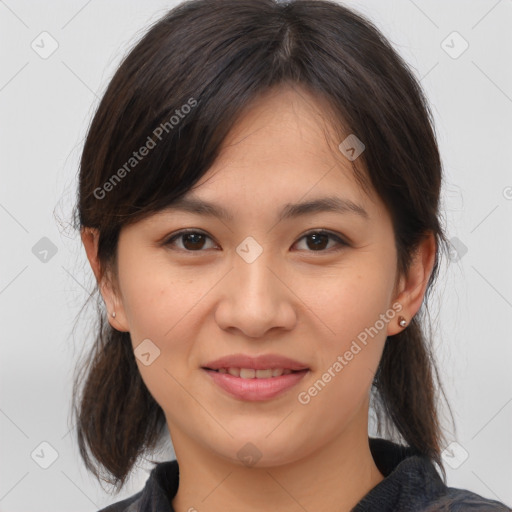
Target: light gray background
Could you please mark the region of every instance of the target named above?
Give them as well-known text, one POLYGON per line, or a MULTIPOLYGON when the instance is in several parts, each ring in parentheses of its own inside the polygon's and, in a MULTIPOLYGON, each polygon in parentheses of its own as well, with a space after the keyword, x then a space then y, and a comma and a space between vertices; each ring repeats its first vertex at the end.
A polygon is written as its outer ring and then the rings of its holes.
MULTIPOLYGON (((74 319, 94 284, 79 238, 68 224, 75 195, 78 159, 90 119, 107 84, 122 56, 155 20, 176 3, 169 1, 63 1, 37 2, 0 0, 1 63, 0 70, 1 145, 0 228, 2 233, 0 287, 1 334, 0 471, 0 511, 94 511, 138 491, 147 479, 147 466, 142 465, 121 494, 111 498, 86 471, 79 458, 72 428, 68 423, 72 372, 81 347, 90 343, 84 326, 71 335, 74 319), (33 40, 42 47, 42 31, 47 31, 58 42, 58 49, 45 60, 30 47, 33 40), (45 236, 56 246, 57 253, 43 263, 31 250, 45 236), (52 454, 48 442, 59 456, 46 470, 40 467, 52 454)), ((441 372, 457 422, 457 438, 449 431, 449 438, 458 443, 452 465, 460 464, 466 451, 469 456, 456 470, 447 466, 450 484, 511 504, 512 414, 512 385, 510 380, 512 291, 511 260, 512 181, 510 147, 512 140, 512 55, 509 29, 512 24, 512 1, 373 0, 347 2, 374 20, 414 69, 428 95, 433 108, 446 177, 443 199, 448 236, 454 243, 453 259, 442 271, 433 311, 437 328, 434 332, 441 372), (449 34, 456 30, 469 44, 469 48, 455 59, 464 42, 449 34)), ((171 448, 160 459, 172 458, 171 448)))

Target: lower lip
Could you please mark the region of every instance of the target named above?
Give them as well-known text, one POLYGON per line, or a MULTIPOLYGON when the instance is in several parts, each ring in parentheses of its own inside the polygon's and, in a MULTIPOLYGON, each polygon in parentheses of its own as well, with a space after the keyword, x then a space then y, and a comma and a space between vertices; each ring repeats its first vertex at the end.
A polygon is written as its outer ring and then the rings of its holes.
POLYGON ((305 370, 284 375, 278 377, 245 379, 231 375, 227 373, 220 373, 212 370, 204 369, 204 371, 210 375, 214 382, 224 390, 233 396, 239 399, 249 401, 261 401, 270 399, 280 395, 297 384, 306 374, 310 370, 305 370))

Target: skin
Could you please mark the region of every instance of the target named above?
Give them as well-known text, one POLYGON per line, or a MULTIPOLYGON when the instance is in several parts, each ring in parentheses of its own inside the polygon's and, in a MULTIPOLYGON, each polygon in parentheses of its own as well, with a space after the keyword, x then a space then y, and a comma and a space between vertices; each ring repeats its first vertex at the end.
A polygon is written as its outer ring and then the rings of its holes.
MULTIPOLYGON (((358 335, 398 303, 402 308, 399 314, 409 321, 421 305, 435 257, 435 241, 431 235, 422 243, 407 276, 398 276, 393 227, 385 206, 376 195, 366 196, 353 177, 349 161, 340 152, 334 153, 325 136, 321 101, 298 89, 281 88, 257 100, 236 123, 214 165, 189 195, 219 203, 233 214, 231 222, 188 212, 161 212, 121 230, 115 279, 108 280, 96 257, 97 232, 84 228, 82 239, 109 313, 115 310, 116 318, 108 317, 113 328, 130 332, 134 349, 148 337, 161 351, 149 367, 136 360, 143 380, 164 411, 180 469, 180 486, 173 503, 175 511, 260 511, 264 510, 333 512, 348 511, 384 478, 374 463, 368 444, 368 415, 370 387, 387 337, 400 332, 397 313, 306 406, 298 402, 298 392, 307 391, 352 343, 358 335), (258 354, 277 353, 305 363, 310 370, 301 382, 280 396, 263 402, 242 401, 225 394, 200 367, 215 358, 234 353, 258 354), (277 215, 285 203, 292 203, 334 194, 362 205, 369 214, 368 220, 349 213, 321 212, 276 222, 277 215), (247 236, 253 237, 264 250, 254 262, 248 264, 235 250, 247 236), (246 466, 236 454, 248 441, 257 447, 262 456, 254 466, 246 466), (183 228, 194 228, 207 235, 203 241, 182 237, 167 247, 160 242, 183 228), (351 244, 341 246, 334 238, 326 239, 320 250, 305 232, 327 229, 351 244)), ((331 133, 336 146, 340 139, 331 133)))

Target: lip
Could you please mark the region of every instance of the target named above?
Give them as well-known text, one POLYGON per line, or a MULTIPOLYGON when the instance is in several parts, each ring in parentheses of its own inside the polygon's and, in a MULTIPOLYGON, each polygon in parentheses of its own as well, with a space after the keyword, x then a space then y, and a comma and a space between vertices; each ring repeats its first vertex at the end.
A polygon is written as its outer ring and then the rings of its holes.
MULTIPOLYGON (((225 356, 205 364, 201 367, 204 369, 218 370, 220 368, 227 368, 231 367, 238 368, 245 368, 258 370, 282 368, 294 371, 309 370, 308 366, 295 360, 276 354, 266 354, 258 356, 251 356, 243 354, 232 354, 234 355, 225 356)), ((280 377, 274 377, 275 380, 280 377)))
POLYGON ((234 376, 228 373, 224 374, 211 369, 203 368, 202 370, 209 375, 213 382, 230 395, 241 400, 250 401, 262 401, 271 399, 282 394, 299 383, 305 375, 310 372, 306 369, 277 377, 265 378, 260 379, 258 378, 246 379, 234 376))

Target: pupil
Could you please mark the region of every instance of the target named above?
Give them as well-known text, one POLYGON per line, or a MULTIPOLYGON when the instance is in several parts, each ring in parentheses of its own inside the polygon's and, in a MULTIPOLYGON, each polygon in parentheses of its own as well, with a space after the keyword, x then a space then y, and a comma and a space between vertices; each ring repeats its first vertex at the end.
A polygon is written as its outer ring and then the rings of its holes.
POLYGON ((312 234, 311 236, 310 234, 310 239, 312 239, 316 240, 316 241, 313 246, 313 248, 319 249, 317 248, 323 248, 320 246, 324 245, 321 243, 326 241, 325 240, 328 238, 327 235, 323 234, 312 234), (322 240, 319 239, 321 238, 322 240))
MULTIPOLYGON (((201 246, 201 241, 200 239, 204 236, 200 234, 195 234, 191 233, 193 234, 187 234, 183 236, 185 236, 185 240, 189 240, 192 239, 192 248, 200 248, 201 246), (197 244, 199 244, 199 247, 197 247, 197 244)), ((183 246, 187 247, 187 242, 185 241, 183 246)))

